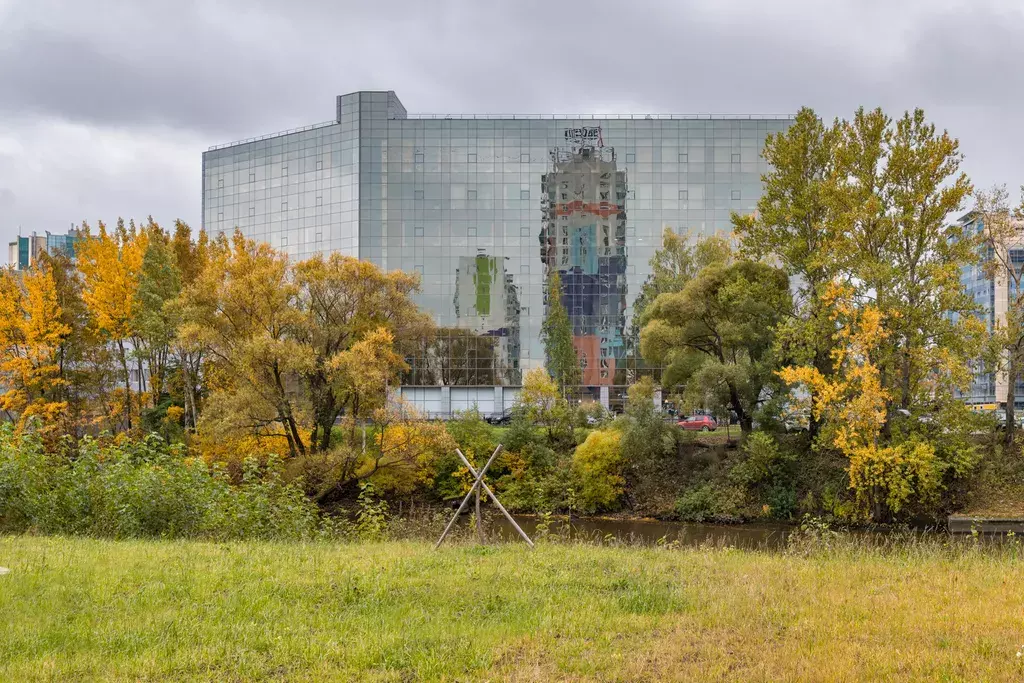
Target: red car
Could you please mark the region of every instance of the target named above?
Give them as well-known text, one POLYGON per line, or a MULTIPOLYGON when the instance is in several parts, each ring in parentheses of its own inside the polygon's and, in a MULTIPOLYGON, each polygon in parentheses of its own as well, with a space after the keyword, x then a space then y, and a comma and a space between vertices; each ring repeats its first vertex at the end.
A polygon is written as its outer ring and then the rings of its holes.
POLYGON ((695 415, 681 420, 676 424, 685 430, 700 431, 713 431, 717 429, 717 422, 713 417, 706 415, 695 415))

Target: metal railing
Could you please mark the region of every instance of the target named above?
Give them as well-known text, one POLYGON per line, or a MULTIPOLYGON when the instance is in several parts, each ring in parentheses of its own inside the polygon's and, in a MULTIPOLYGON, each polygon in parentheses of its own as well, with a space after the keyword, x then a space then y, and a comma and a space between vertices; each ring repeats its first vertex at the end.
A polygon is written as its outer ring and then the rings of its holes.
POLYGON ((406 116, 410 119, 490 120, 792 120, 794 115, 786 114, 600 114, 440 114, 417 113, 406 116))
POLYGON ((282 136, 335 125, 339 122, 333 121, 324 122, 268 134, 256 137, 210 146, 207 151, 213 151, 238 145, 251 143, 282 136))
MULTIPOLYGON (((417 120, 584 120, 777 120, 792 120, 795 116, 787 114, 441 114, 415 113, 407 115, 406 119, 417 120)), ((339 124, 334 120, 216 145, 210 146, 207 151, 217 150, 330 126, 339 124)))

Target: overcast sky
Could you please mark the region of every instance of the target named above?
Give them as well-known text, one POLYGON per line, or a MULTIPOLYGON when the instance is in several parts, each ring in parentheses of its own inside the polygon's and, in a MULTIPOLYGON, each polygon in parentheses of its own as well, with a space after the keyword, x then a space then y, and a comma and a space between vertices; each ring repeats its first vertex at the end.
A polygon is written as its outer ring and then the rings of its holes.
POLYGON ((153 216, 163 224, 179 217, 196 226, 200 224, 201 153, 210 145, 328 120, 334 117, 334 95, 361 89, 395 90, 411 113, 789 113, 806 104, 827 117, 849 116, 857 106, 881 106, 894 115, 917 105, 960 140, 968 174, 980 188, 1002 181, 1014 188, 1024 182, 1024 3, 1019 0, 700 0, 563 2, 558 0, 394 0, 379 2, 329 0, 0 0, 0 245, 19 232, 65 231, 73 221, 153 216))

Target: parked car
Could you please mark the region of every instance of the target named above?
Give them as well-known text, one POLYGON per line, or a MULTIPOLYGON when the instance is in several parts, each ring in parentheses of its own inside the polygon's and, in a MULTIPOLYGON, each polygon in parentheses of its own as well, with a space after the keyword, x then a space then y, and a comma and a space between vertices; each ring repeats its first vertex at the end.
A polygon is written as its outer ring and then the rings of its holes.
POLYGON ((689 431, 713 431, 717 429, 718 425, 716 419, 708 415, 693 415, 677 422, 677 426, 689 431))
POLYGON ((509 408, 499 413, 493 413, 486 416, 485 421, 491 425, 500 426, 510 425, 513 417, 513 408, 509 408))

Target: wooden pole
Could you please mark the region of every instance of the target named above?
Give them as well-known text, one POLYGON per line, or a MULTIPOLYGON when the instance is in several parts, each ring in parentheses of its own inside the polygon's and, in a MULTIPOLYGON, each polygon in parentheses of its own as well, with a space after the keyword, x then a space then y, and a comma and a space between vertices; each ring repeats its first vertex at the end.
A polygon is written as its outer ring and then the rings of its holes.
POLYGON ((482 524, 481 511, 481 496, 480 487, 477 487, 475 494, 475 517, 478 540, 479 544, 484 544, 485 542, 482 524))
MULTIPOLYGON (((503 447, 500 443, 490 458, 483 467, 478 475, 470 465, 470 472, 476 476, 476 480, 470 490, 464 498, 460 506, 435 545, 435 550, 439 547, 469 503, 477 488, 482 484, 484 475, 489 467, 501 451, 503 447)), ((463 462, 467 462, 463 456, 463 462)))
MULTIPOLYGON (((481 487, 524 540, 528 544, 531 549, 535 547, 532 541, 501 503, 493 492, 486 483, 481 480, 481 487)), ((476 475, 473 467, 459 449, 456 449, 456 453, 469 470, 471 474, 476 475)))

